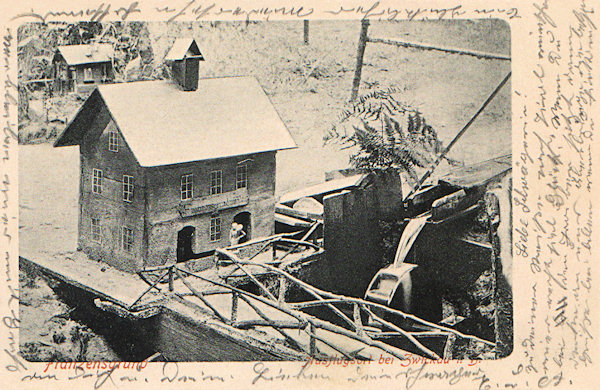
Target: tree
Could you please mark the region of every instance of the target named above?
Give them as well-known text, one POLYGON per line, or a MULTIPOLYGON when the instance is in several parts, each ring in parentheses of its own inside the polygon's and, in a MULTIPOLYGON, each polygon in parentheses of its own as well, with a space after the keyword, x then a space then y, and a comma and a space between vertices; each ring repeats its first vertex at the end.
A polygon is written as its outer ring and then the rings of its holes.
POLYGON ((442 142, 438 140, 437 132, 427 122, 418 110, 400 102, 394 97, 395 89, 373 91, 360 97, 342 112, 338 123, 334 124, 331 129, 325 137, 325 142, 338 142, 343 149, 350 148, 356 148, 350 158, 355 168, 371 171, 381 170, 386 171, 393 170, 399 173, 406 173, 411 185, 419 180, 418 169, 429 168, 436 160, 443 150, 442 142))

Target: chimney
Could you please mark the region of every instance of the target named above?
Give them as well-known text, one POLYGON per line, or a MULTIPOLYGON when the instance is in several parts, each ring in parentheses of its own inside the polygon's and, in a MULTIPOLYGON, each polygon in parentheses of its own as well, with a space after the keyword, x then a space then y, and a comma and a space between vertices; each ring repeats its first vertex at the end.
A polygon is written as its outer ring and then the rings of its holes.
POLYGON ((171 67, 173 78, 184 91, 197 91, 199 74, 199 58, 184 58, 183 60, 173 61, 171 67))
POLYGON ((198 87, 199 69, 199 62, 205 60, 199 50, 195 40, 188 38, 186 39, 177 39, 165 57, 165 61, 170 62, 172 78, 184 91, 196 91, 198 87))

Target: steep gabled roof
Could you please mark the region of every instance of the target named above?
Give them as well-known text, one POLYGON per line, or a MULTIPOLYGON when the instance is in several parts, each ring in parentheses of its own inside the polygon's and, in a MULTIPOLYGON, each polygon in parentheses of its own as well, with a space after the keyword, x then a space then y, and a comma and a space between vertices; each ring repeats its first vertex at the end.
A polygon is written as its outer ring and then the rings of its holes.
POLYGON ((197 91, 182 91, 171 82, 163 81, 147 81, 99 85, 57 140, 55 146, 79 145, 95 116, 98 111, 98 102, 106 107, 141 166, 157 166, 295 148, 295 143, 287 129, 256 79, 252 77, 229 77, 223 78, 200 79, 197 91))
POLYGON ((204 62, 204 59, 199 49, 197 44, 193 38, 179 38, 173 44, 165 57, 165 61, 173 61, 182 60, 187 57, 197 57, 204 62))
POLYGON ((59 46, 56 51, 63 57, 68 65, 77 65, 93 63, 110 62, 114 55, 113 47, 109 44, 89 44, 85 45, 77 45, 59 46))

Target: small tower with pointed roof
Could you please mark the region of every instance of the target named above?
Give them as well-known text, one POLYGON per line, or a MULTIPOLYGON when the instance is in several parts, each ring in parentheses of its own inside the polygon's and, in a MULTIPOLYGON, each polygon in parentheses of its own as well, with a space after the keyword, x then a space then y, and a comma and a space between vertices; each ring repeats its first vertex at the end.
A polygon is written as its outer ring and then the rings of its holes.
POLYGON ((171 68, 172 78, 184 91, 193 91, 197 90, 199 73, 199 62, 205 60, 199 49, 197 44, 193 38, 181 38, 176 40, 171 48, 165 57, 165 61, 170 64, 171 68))

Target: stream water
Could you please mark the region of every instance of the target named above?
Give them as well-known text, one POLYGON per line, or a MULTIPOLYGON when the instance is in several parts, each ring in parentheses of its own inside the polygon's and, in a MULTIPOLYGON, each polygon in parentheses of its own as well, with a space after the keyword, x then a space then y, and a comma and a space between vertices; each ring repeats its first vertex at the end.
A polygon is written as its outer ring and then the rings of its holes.
POLYGON ((155 352, 148 342, 149 338, 143 326, 97 310, 93 305, 93 297, 87 295, 83 291, 58 282, 30 271, 20 269, 21 293, 20 318, 21 316, 20 341, 21 353, 25 359, 33 361, 143 361, 155 352))
POLYGON ((394 259, 394 267, 400 266, 404 261, 409 252, 417 238, 420 232, 421 232, 430 216, 430 213, 422 216, 411 219, 406 226, 403 232, 397 248, 396 253, 394 259))

